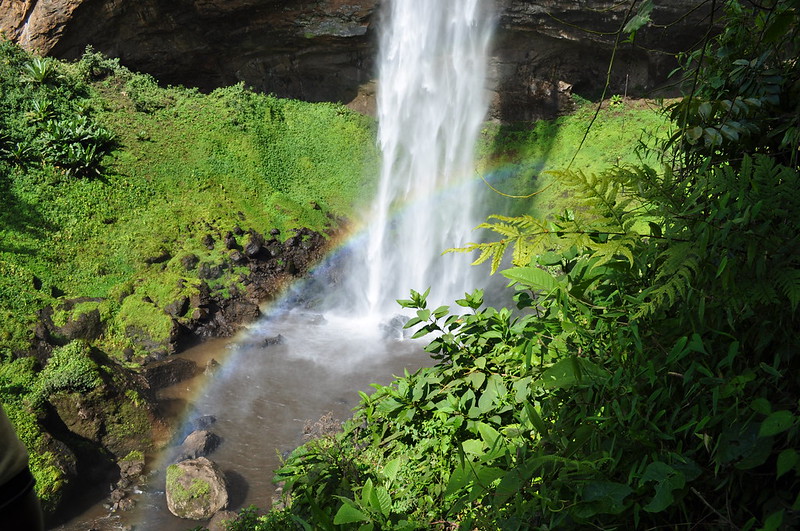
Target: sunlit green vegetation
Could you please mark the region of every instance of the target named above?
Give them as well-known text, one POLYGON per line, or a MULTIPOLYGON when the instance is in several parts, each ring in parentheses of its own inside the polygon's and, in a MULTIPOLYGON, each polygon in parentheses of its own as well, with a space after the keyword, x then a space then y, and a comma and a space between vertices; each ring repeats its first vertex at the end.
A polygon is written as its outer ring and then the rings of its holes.
POLYGON ((134 328, 156 343, 166 341, 174 324, 163 308, 178 298, 198 293, 202 267, 221 267, 221 275, 206 282, 213 292, 227 295, 241 286, 242 268, 230 263, 227 249, 219 243, 209 250, 205 237, 221 242, 221 235, 236 229, 239 244, 245 245, 251 229, 263 234, 277 228, 285 239, 292 228, 337 229, 336 220, 353 216, 368 198, 378 161, 372 120, 335 104, 310 104, 255 94, 238 84, 207 95, 181 87, 160 87, 152 77, 131 72, 90 49, 79 62, 65 63, 28 54, 7 41, 0 42, 0 310, 0 397, 31 452, 38 492, 49 509, 56 504, 65 477, 47 448, 39 420, 48 397, 59 392, 85 392, 99 385, 96 361, 83 351, 97 347, 108 358, 130 366, 148 352, 130 337, 134 328), (41 309, 51 307, 56 327, 96 313, 99 335, 58 348, 44 366, 34 358, 15 358, 28 354, 41 309), (191 254, 194 265, 188 268, 182 260, 191 254), (122 357, 124 349, 133 349, 135 356, 122 357))

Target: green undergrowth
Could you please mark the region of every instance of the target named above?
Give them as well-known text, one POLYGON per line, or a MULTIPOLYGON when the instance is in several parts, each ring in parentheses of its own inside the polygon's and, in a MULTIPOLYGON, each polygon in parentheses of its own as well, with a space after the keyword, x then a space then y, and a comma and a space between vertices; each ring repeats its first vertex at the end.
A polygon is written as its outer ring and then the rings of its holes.
POLYGON ((25 348, 35 311, 64 297, 120 297, 120 285, 133 281, 143 296, 161 300, 157 285, 184 277, 191 284, 193 274, 168 263, 168 279, 154 257, 196 254, 202 263, 221 263, 222 245, 209 252, 200 239, 208 233, 217 237, 236 226, 261 232, 277 227, 286 238, 288 229, 301 227, 322 230, 331 226, 331 216, 349 216, 363 204, 377 160, 372 121, 335 104, 309 104, 254 94, 239 84, 207 95, 180 87, 161 88, 149 77, 127 71, 116 63, 90 52, 75 65, 44 59, 51 73, 40 82, 26 81, 25 68, 39 60, 3 42, 2 117, 7 126, 0 154, 0 185, 4 199, 0 223, 2 242, 0 249, 0 311, 7 317, 0 343, 4 355, 25 348), (35 149, 33 101, 50 109, 48 117, 63 121, 80 112, 84 119, 113 136, 114 145, 92 175, 74 175, 58 164, 14 157, 18 143, 35 149))
MULTIPOLYGON (((51 510, 67 477, 39 423, 48 398, 60 392, 85 392, 99 383, 96 363, 82 353, 84 348, 97 348, 109 358, 129 367, 169 341, 174 321, 164 310, 172 302, 197 297, 203 282, 213 295, 226 297, 242 289, 247 269, 232 264, 221 238, 233 230, 238 247, 246 246, 252 230, 264 235, 277 228, 281 240, 293 235, 291 229, 306 227, 319 232, 337 228, 338 220, 354 216, 369 197, 378 162, 373 121, 340 105, 306 103, 253 93, 240 84, 205 94, 184 87, 162 87, 150 76, 134 73, 90 49, 78 62, 67 63, 31 55, 7 41, 0 41, 0 314, 0 398, 30 451, 39 494, 51 510), (94 328, 79 333, 88 337, 60 347, 46 363, 18 356, 28 353, 41 310, 50 306, 55 328, 91 320, 94 328), (202 278, 203 272, 216 268, 218 273, 202 278)), ((55 342, 69 341, 55 332, 55 342)), ((120 440, 131 434, 109 434, 120 440)))

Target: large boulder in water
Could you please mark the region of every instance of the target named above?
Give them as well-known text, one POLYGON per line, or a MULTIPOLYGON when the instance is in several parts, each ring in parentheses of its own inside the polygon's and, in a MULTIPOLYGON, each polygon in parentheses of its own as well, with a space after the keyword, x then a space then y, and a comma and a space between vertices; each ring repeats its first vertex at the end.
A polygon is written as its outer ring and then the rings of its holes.
POLYGON ((166 481, 166 500, 169 511, 174 515, 181 518, 196 520, 207 520, 220 510, 227 508, 229 499, 225 478, 222 472, 214 462, 204 457, 200 457, 171 465, 167 468, 166 481))
POLYGON ((207 456, 217 449, 222 440, 215 433, 205 430, 195 430, 186 437, 178 450, 178 461, 182 461, 188 459, 193 459, 207 456))

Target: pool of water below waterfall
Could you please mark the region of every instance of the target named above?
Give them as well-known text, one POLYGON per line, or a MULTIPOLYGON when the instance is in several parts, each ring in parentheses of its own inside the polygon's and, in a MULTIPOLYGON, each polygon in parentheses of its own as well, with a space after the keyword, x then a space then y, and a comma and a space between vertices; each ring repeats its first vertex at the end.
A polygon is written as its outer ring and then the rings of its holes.
MULTIPOLYGON (((175 441, 179 445, 194 418, 211 415, 217 419, 208 429, 223 439, 219 448, 209 456, 225 473, 230 488, 231 510, 254 504, 266 509, 277 492, 271 478, 282 457, 304 441, 304 427, 330 412, 339 421, 348 418, 359 399, 357 391, 371 392, 370 383, 388 384, 407 368, 410 372, 433 362, 422 349, 424 343, 401 338, 401 331, 388 329, 377 322, 366 322, 340 317, 288 312, 262 321, 235 340, 214 340, 179 354, 204 367, 213 359, 221 363, 216 369, 162 391, 159 397, 165 407, 179 418, 175 441)), ((54 529, 61 531, 132 529, 139 531, 183 531, 207 523, 176 518, 168 511, 164 494, 164 469, 169 463, 157 458, 146 491, 135 496, 136 507, 130 511, 112 513, 99 502, 78 517, 54 529)))

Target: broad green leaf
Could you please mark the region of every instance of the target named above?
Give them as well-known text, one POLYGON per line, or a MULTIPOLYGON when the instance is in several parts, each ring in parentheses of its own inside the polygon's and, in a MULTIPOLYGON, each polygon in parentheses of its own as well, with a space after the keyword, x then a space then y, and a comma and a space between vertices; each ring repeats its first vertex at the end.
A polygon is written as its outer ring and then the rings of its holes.
POLYGON ((389 492, 386 487, 380 486, 373 491, 373 498, 377 498, 378 502, 378 508, 383 516, 388 517, 392 510, 392 498, 389 494, 389 492))
POLYGON ((771 403, 766 399, 761 397, 754 400, 750 405, 751 409, 764 415, 768 415, 772 412, 771 403))
POLYGON ((639 29, 647 24, 651 21, 650 15, 653 9, 653 0, 645 0, 640 4, 636 13, 626 24, 623 29, 623 33, 630 34, 634 33, 639 29))
POLYGON ((372 496, 373 490, 373 484, 371 478, 366 480, 366 481, 361 491, 360 496, 361 506, 365 506, 370 503, 370 500, 372 496))
POLYGON ((794 468, 798 461, 798 454, 796 450, 792 448, 787 448, 780 453, 777 459, 777 478, 779 478, 790 470, 794 468))
POLYGON ((793 425, 794 421, 794 416, 789 410, 782 410, 771 413, 762 423, 759 432, 759 437, 768 437, 785 431, 793 425))
POLYGON ((573 357, 568 357, 560 360, 543 372, 540 377, 534 384, 549 389, 568 387, 584 383, 587 384, 597 380, 602 380, 607 379, 609 375, 606 371, 585 358, 573 357))
POLYGON ((595 505, 597 508, 596 513, 620 514, 625 508, 624 499, 634 491, 630 486, 620 483, 608 481, 592 481, 585 484, 583 488, 582 495, 584 502, 603 502, 595 505))
POLYGON ((340 525, 365 521, 370 519, 369 517, 361 511, 346 500, 337 513, 334 518, 334 525, 340 525))
POLYGON ((398 457, 386 463, 382 472, 384 476, 390 483, 393 483, 400 468, 402 457, 398 457))
POLYGON ((537 412, 536 407, 529 403, 524 403, 523 418, 529 421, 536 431, 543 435, 547 435, 548 431, 546 426, 538 411, 537 412))
POLYGON ((702 127, 696 126, 691 128, 686 131, 686 136, 689 142, 693 144, 695 143, 702 137, 703 131, 702 127))
POLYGON ((496 502, 502 503, 512 496, 518 493, 524 482, 520 472, 518 469, 512 469, 505 474, 496 488, 494 493, 496 502))
POLYGON ((489 425, 483 422, 476 422, 477 428, 483 440, 489 448, 493 448, 500 438, 500 433, 496 429, 489 425))
POLYGON ((465 378, 470 385, 474 390, 480 390, 486 379, 485 373, 481 372, 472 372, 465 378))
POLYGON ((469 483, 471 476, 470 466, 468 463, 467 466, 463 467, 459 465, 455 467, 450 476, 445 492, 445 496, 448 496, 465 487, 469 483))
POLYGON ((711 117, 712 111, 712 105, 708 102, 704 102, 699 105, 698 109, 698 113, 703 119, 707 121, 711 117))
POLYGON ((721 145, 723 141, 723 137, 717 129, 710 127, 706 127, 703 132, 703 136, 707 145, 714 146, 721 145))
POLYGON ((765 31, 763 37, 763 42, 768 43, 773 43, 784 37, 787 33, 787 31, 795 19, 795 14, 791 11, 786 11, 781 13, 780 13, 775 17, 770 25, 765 31))
POLYGON ((513 282, 521 284, 534 290, 543 290, 549 292, 561 285, 551 274, 537 267, 518 267, 501 271, 501 274, 513 282))
POLYGON ((485 444, 481 440, 475 439, 468 439, 461 443, 462 448, 465 454, 476 455, 482 455, 485 450, 485 444))
POLYGON ((784 518, 784 509, 771 514, 766 520, 763 527, 762 526, 761 531, 776 531, 780 528, 784 518))
POLYGON ((674 500, 673 491, 685 487, 685 478, 683 474, 665 463, 658 461, 650 464, 645 471, 640 481, 640 485, 650 481, 656 481, 655 494, 651 500, 643 509, 648 512, 654 513, 663 511, 672 504, 674 500))

